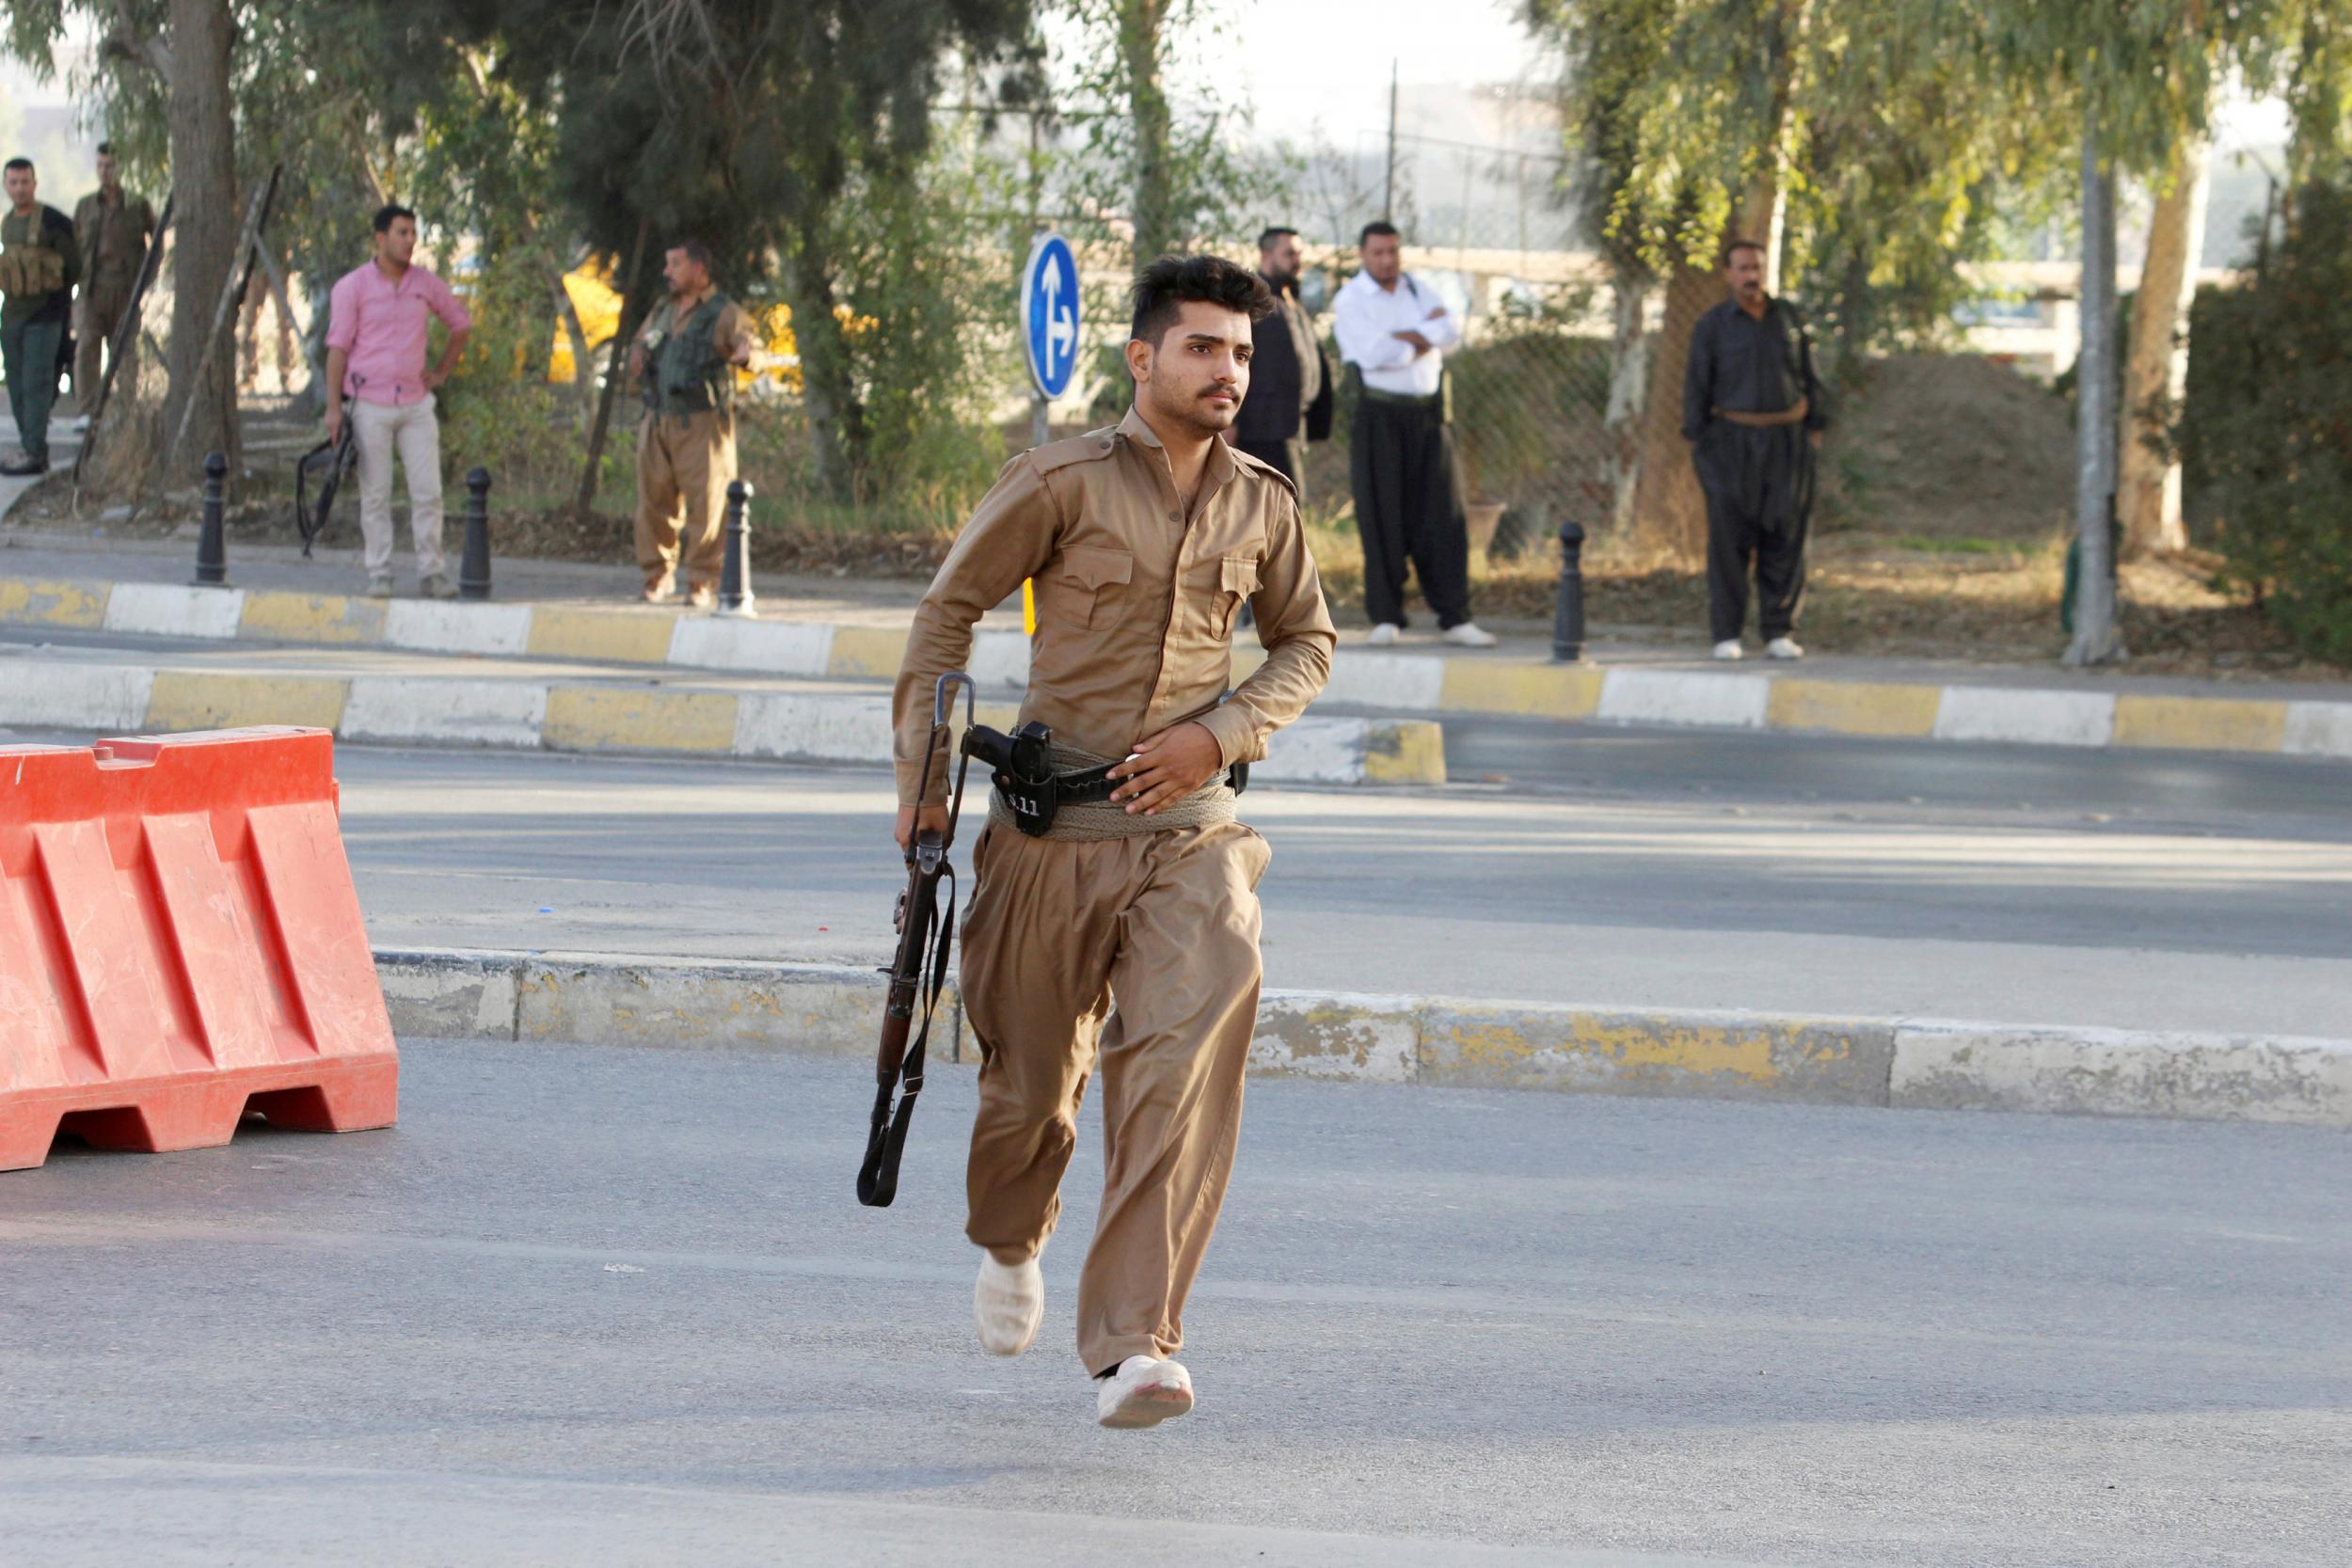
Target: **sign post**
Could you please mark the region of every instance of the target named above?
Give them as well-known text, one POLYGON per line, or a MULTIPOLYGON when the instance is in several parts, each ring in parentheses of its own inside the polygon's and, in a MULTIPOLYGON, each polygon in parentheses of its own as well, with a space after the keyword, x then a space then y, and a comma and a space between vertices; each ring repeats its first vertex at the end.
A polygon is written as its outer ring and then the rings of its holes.
MULTIPOLYGON (((1050 439, 1049 411, 1052 401, 1066 394, 1076 373, 1080 331, 1079 279, 1073 251, 1065 238, 1048 230, 1037 234, 1024 270, 1020 300, 1021 325, 1032 383, 1032 446, 1041 446, 1050 439)), ((1036 629, 1033 584, 1024 582, 1025 630, 1033 637, 1036 629)))

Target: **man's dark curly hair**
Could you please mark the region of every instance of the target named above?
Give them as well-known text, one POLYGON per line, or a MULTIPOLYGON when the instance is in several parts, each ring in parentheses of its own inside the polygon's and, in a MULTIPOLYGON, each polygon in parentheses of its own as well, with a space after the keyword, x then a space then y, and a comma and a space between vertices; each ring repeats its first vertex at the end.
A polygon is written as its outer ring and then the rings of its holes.
POLYGON ((1265 318, 1276 308, 1272 294, 1253 269, 1214 255, 1164 255, 1140 271, 1135 284, 1131 338, 1157 345, 1168 328, 1179 319, 1183 303, 1211 302, 1246 314, 1253 322, 1265 318))

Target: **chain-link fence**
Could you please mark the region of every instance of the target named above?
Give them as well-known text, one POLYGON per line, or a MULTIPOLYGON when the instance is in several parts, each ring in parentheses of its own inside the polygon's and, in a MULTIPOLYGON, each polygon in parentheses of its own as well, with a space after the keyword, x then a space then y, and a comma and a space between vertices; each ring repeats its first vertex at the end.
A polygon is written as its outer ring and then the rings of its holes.
MULTIPOLYGON (((1463 343, 1445 356, 1461 477, 1474 540, 1497 559, 1517 555, 1572 516, 1596 529, 1615 512, 1625 420, 1638 410, 1630 381, 1638 376, 1642 301, 1632 299, 1629 339, 1605 271, 1581 236, 1582 220, 1558 198, 1562 159, 1522 147, 1400 135, 1393 179, 1386 145, 1311 159, 1299 181, 1302 230, 1312 273, 1302 292, 1318 315, 1335 371, 1341 369, 1329 331, 1329 300, 1357 265, 1356 237, 1363 222, 1389 214, 1403 232, 1406 265, 1421 286, 1433 290, 1463 325, 1463 343), (1622 406, 1613 429, 1613 379, 1622 406)), ((1311 512, 1327 520, 1341 515, 1347 502, 1350 420, 1342 374, 1343 400, 1330 441, 1310 448, 1307 477, 1311 512)))

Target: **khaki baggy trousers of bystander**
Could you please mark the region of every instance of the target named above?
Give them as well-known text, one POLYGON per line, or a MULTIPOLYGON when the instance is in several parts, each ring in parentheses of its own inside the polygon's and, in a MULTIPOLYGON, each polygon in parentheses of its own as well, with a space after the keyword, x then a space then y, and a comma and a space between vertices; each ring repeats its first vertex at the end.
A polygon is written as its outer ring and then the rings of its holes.
MULTIPOLYGON (((128 309, 133 284, 128 280, 118 283, 106 282, 87 286, 79 304, 72 378, 76 411, 86 418, 93 415, 102 376, 102 349, 111 352, 112 341, 128 309)), ((135 394, 136 332, 124 346, 124 365, 117 372, 116 389, 127 398, 135 394)))
POLYGON ((1036 1256, 1055 1227, 1080 1102, 1099 1056, 1105 1140, 1105 1181, 1097 1228, 1078 1283, 1077 1345, 1086 1370, 1094 1374, 1137 1354, 1166 1358, 1183 1345, 1181 1313, 1219 1212, 1234 1155, 1262 974, 1257 887, 1271 856, 1265 842, 1245 824, 1226 823, 1096 842, 1035 839, 992 825, 976 848, 976 890, 962 937, 961 1001, 983 1054, 968 1175, 968 1238, 1007 1263, 1036 1256))
POLYGON ((709 410, 686 415, 644 416, 638 446, 639 503, 634 529, 637 561, 649 585, 672 578, 678 561, 682 533, 690 587, 718 582, 724 548, 722 535, 727 487, 736 476, 737 464, 731 410, 709 410))

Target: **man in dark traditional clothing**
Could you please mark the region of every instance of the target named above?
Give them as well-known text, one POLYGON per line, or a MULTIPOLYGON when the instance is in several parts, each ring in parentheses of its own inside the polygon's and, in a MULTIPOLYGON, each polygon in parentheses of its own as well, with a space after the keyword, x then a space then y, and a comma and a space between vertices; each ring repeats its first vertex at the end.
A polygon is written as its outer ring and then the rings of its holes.
POLYGON ((1812 498, 1814 455, 1827 421, 1804 325, 1793 307, 1765 292, 1763 246, 1742 239, 1728 245, 1724 268, 1731 297, 1704 315, 1693 329, 1686 370, 1683 435, 1690 441, 1708 512, 1710 622, 1716 659, 1740 659, 1751 560, 1759 601, 1760 628, 1771 658, 1798 659, 1804 652, 1791 636, 1803 595, 1805 537, 1812 498))
POLYGON ((1332 417, 1332 388, 1313 322, 1297 293, 1303 255, 1296 230, 1275 226, 1261 234, 1259 273, 1276 300, 1276 311, 1254 324, 1250 393, 1230 431, 1232 445, 1278 470, 1300 488, 1303 467, 1302 442, 1327 439, 1332 417))

